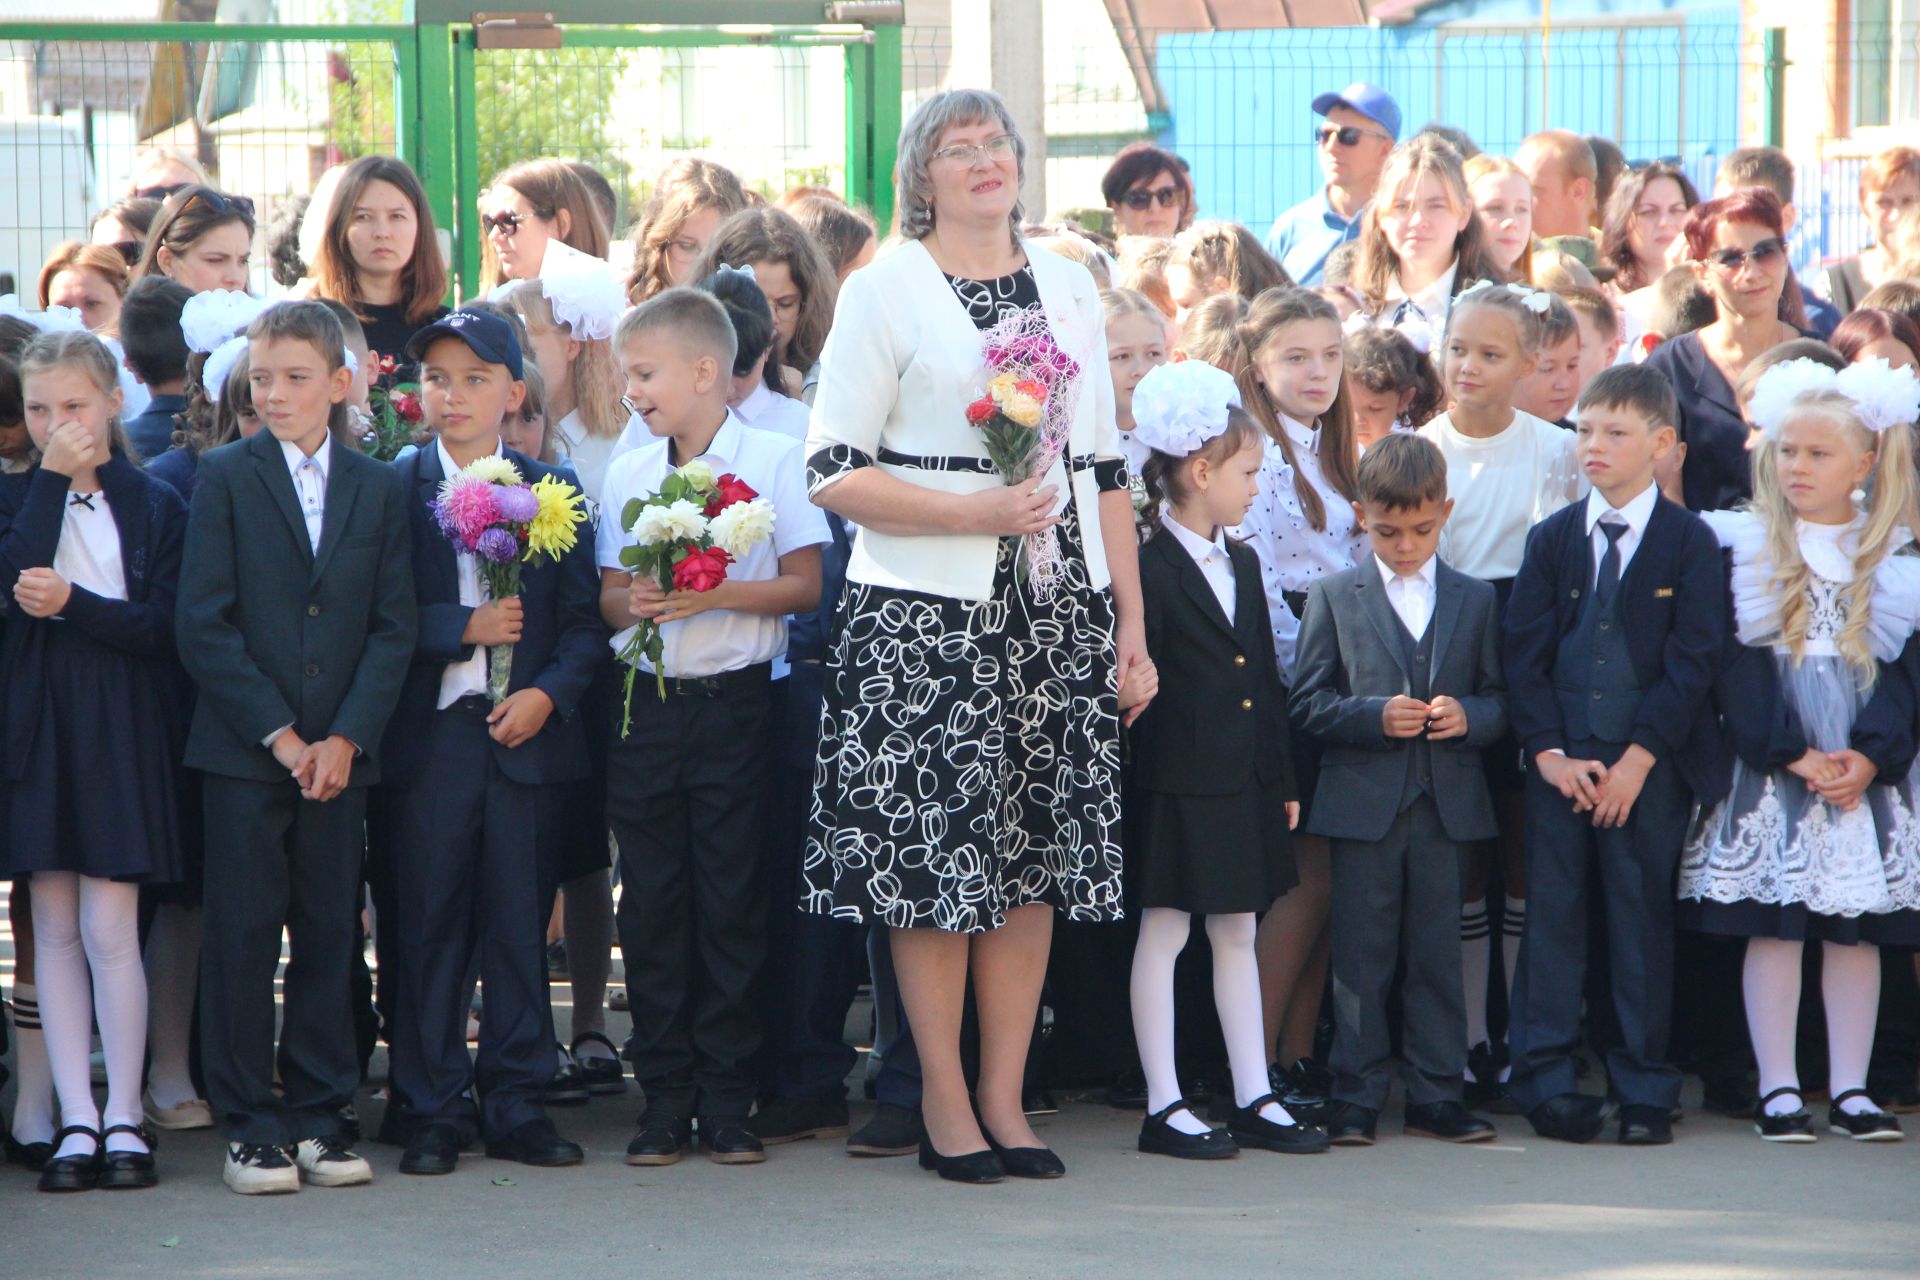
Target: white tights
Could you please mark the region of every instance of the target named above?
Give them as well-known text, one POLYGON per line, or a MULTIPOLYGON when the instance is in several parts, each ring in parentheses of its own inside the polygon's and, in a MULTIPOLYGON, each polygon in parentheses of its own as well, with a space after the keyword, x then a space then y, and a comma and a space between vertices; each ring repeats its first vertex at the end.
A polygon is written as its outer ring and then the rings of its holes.
MULTIPOLYGON (((1743 972, 1745 1003, 1763 1096, 1779 1088, 1799 1089, 1795 1044, 1801 989, 1802 942, 1758 937, 1749 942, 1743 972)), ((1875 1029, 1880 985, 1880 958, 1877 946, 1825 943, 1822 955, 1822 996, 1826 1012, 1831 1096, 1864 1086, 1875 1029)), ((1802 1104, 1798 1096, 1783 1096, 1766 1105, 1770 1114, 1786 1114, 1802 1104)), ((1853 1115, 1878 1110, 1867 1098, 1857 1096, 1839 1105, 1853 1115)))
MULTIPOLYGON (((140 1087, 146 1047, 147 992, 137 936, 138 886, 64 872, 35 872, 32 877, 32 910, 36 944, 36 975, 46 1047, 64 1127, 78 1125, 98 1130, 103 1122, 92 1095, 89 1060, 90 1026, 99 1023, 108 1076, 108 1097, 104 1124, 141 1124, 140 1087)), ((70 1135, 54 1155, 86 1155, 95 1148, 91 1138, 70 1135)), ((108 1142, 108 1150, 145 1151, 145 1145, 129 1134, 115 1134, 108 1142)))
MULTIPOLYGON (((1181 1098, 1174 1051, 1174 966, 1189 936, 1191 914, 1170 908, 1144 909, 1131 973, 1130 990, 1136 1039, 1148 1087, 1148 1111, 1157 1112, 1181 1098)), ((1206 927, 1212 951, 1215 1001, 1232 1072, 1236 1105, 1243 1107, 1270 1091, 1255 951, 1255 918, 1252 912, 1206 916, 1206 927)), ((1197 1134, 1207 1130, 1205 1123, 1184 1109, 1167 1119, 1175 1130, 1197 1134)), ((1291 1116, 1276 1103, 1267 1103, 1259 1112, 1264 1118, 1281 1124, 1291 1123, 1291 1116)))

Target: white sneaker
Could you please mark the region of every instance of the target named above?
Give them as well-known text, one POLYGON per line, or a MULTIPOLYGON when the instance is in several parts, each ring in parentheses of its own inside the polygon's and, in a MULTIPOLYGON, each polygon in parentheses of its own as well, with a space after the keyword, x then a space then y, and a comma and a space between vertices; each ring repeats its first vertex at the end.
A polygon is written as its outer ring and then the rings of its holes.
POLYGON ((303 1139, 292 1152, 300 1179, 314 1186, 333 1187, 366 1184, 372 1181, 371 1167, 365 1159, 349 1150, 346 1143, 337 1137, 303 1139))
POLYGON ((236 1194, 251 1195, 293 1193, 299 1190, 298 1171, 282 1149, 274 1146, 229 1143, 223 1177, 226 1184, 236 1194))
POLYGON ((157 1129, 172 1130, 188 1130, 214 1127, 210 1104, 205 1099, 193 1098, 172 1107, 159 1107, 149 1091, 143 1094, 143 1109, 148 1123, 157 1129))

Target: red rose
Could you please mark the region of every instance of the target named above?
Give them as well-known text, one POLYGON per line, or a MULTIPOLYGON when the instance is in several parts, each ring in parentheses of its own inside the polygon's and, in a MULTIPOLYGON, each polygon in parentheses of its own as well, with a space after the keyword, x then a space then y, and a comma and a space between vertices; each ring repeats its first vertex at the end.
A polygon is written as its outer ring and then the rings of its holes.
POLYGON ((1015 389, 1032 398, 1043 402, 1046 398, 1046 388, 1039 381, 1029 379, 1016 382, 1015 389))
POLYGON ((424 419, 424 411, 421 402, 415 394, 402 392, 391 397, 391 403, 398 417, 403 421, 409 423, 418 423, 424 419))
POLYGON ((704 550, 695 550, 673 565, 673 583, 675 590, 710 591, 726 579, 731 556, 722 549, 716 547, 704 550))
POLYGON ((397 371, 398 365, 395 355, 379 355, 378 364, 378 371, 383 376, 392 377, 397 371))
POLYGON ((711 517, 735 503, 752 501, 759 496, 756 490, 733 474, 726 474, 718 477, 716 481, 717 492, 709 501, 704 511, 705 516, 711 517))
POLYGON ((967 406, 966 417, 970 425, 978 427, 990 420, 998 411, 998 406, 990 395, 983 397, 967 406))

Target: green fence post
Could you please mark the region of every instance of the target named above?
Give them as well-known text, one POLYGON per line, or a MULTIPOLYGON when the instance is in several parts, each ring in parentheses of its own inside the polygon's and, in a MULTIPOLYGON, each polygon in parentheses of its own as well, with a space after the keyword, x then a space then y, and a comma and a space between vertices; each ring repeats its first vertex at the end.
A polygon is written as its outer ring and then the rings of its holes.
POLYGON ((452 103, 451 32, 445 24, 423 24, 416 28, 413 42, 416 66, 412 93, 402 119, 415 154, 405 156, 421 178, 437 226, 444 228, 455 238, 456 265, 460 232, 455 220, 456 176, 452 160, 452 139, 446 134, 452 103))
POLYGON ((870 145, 872 184, 872 207, 876 221, 884 236, 894 217, 894 170, 899 136, 902 124, 903 58, 902 27, 882 24, 873 29, 871 88, 870 145))
POLYGON ((870 40, 846 45, 844 49, 846 138, 845 145, 845 195, 849 202, 873 208, 872 133, 872 46, 870 40))
POLYGON ((452 31, 453 156, 457 193, 452 224, 455 228, 455 260, 459 267, 460 292, 467 297, 476 293, 480 274, 481 236, 476 202, 481 175, 478 171, 478 134, 476 110, 475 38, 471 27, 452 31))
POLYGON ((1777 148, 1783 146, 1785 135, 1785 80, 1788 63, 1786 55, 1786 29, 1772 26, 1763 32, 1765 114, 1764 119, 1764 145, 1777 148))

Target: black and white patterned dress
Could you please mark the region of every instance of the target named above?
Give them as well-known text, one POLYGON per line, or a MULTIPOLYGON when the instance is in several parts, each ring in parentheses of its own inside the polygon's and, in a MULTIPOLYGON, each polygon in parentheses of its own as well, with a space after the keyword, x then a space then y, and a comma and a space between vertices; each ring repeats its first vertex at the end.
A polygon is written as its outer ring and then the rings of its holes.
MULTIPOLYGON (((1092 588, 1075 503, 1068 502, 1058 528, 1066 575, 1047 602, 1037 602, 1015 575, 1021 540, 1001 538, 992 591, 986 600, 969 600, 849 581, 841 598, 828 674, 803 873, 803 908, 845 919, 970 933, 1000 927, 1011 908, 1044 902, 1083 922, 1121 916, 1119 736, 1114 687, 1115 618, 1110 592, 1092 588)), ((1039 293, 1029 267, 995 281, 948 280, 979 329, 988 329, 1012 308, 1039 308, 1039 293)), ((811 481, 874 461, 841 445, 810 458, 811 481)), ((1122 463, 1096 466, 1101 489, 1126 487, 1122 463)))

